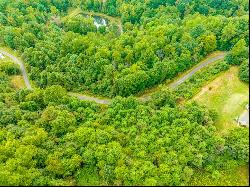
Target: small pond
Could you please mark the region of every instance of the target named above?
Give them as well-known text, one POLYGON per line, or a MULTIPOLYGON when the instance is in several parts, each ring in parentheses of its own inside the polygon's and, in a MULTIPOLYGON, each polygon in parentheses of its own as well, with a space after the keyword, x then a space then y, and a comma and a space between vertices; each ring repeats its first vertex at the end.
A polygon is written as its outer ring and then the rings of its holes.
MULTIPOLYGON (((98 16, 92 16, 94 19, 94 25, 98 28, 101 26, 105 26, 105 28, 108 24, 108 20, 102 17, 98 16)), ((86 14, 82 14, 86 17, 90 17, 90 16, 86 14)))

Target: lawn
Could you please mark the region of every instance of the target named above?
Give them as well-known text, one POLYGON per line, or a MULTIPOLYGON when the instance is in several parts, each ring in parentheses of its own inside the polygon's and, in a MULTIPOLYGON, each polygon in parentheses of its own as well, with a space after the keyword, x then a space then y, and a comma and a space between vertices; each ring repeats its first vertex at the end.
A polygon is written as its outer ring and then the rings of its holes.
POLYGON ((245 110, 245 106, 249 101, 249 85, 244 83, 239 80, 238 75, 238 71, 239 71, 238 67, 231 67, 228 71, 223 73, 218 77, 204 87, 202 89, 193 99, 194 100, 208 107, 208 108, 216 110, 218 114, 218 119, 215 125, 220 133, 223 134, 227 132, 231 128, 236 126, 237 124, 234 119, 238 116, 245 110))

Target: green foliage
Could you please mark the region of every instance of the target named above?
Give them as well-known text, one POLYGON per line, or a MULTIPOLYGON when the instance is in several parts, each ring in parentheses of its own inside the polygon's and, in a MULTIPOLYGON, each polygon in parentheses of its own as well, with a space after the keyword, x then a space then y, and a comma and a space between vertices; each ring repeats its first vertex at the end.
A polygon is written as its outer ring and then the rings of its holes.
POLYGON ((248 42, 248 17, 246 13, 248 9, 247 2, 242 2, 240 6, 234 1, 230 2, 221 2, 220 7, 215 1, 146 1, 125 1, 109 0, 105 1, 97 0, 80 1, 76 0, 59 2, 55 1, 46 2, 39 0, 35 2, 13 2, 9 4, 4 4, 1 14, 3 24, 0 26, 1 40, 4 44, 23 53, 24 60, 27 65, 31 79, 41 88, 54 85, 60 85, 69 91, 79 92, 88 91, 94 94, 111 97, 134 95, 146 89, 161 83, 166 80, 172 79, 178 74, 188 69, 197 63, 208 54, 216 50, 229 50, 234 46, 232 54, 228 56, 230 64, 239 62, 246 54, 240 50, 246 51, 245 47, 248 42), (118 17, 113 19, 122 21, 122 26, 111 20, 108 27, 95 28, 92 18, 86 18, 84 14, 71 14, 67 16, 67 11, 76 7, 80 7, 88 12, 92 11, 118 17), (116 31, 122 27, 124 32, 119 36, 116 31))
POLYGON ((152 99, 150 100, 149 105, 153 108, 159 109, 164 106, 175 107, 176 105, 176 97, 172 92, 171 90, 167 89, 163 90, 161 90, 152 95, 152 99))
MULTIPOLYGON (((178 74, 192 67, 209 53, 218 50, 232 50, 227 57, 228 64, 239 64, 247 58, 248 28, 248 2, 244 0, 239 4, 237 0, 219 2, 215 1, 196 0, 192 1, 154 0, 145 1, 119 0, 58 0, 15 1, 0 0, 0 42, 21 53, 31 78, 40 89, 14 91, 10 85, 10 76, 20 73, 17 67, 8 63, 0 65, 0 185, 29 186, 33 185, 50 186, 97 185, 126 185, 130 186, 149 185, 174 186, 187 185, 198 170, 207 171, 213 179, 218 180, 222 175, 221 170, 248 163, 248 129, 235 130, 224 137, 218 134, 214 125, 217 114, 196 103, 177 105, 178 97, 190 98, 204 83, 230 67, 226 62, 220 62, 197 74, 173 92, 167 89, 156 93, 148 103, 144 104, 131 96, 166 80, 171 80, 178 74), (80 15, 67 15, 69 10, 77 7, 86 10, 119 17, 124 32, 120 35, 117 34, 118 25, 113 24, 108 28, 101 27, 96 29, 92 20, 80 15), (103 108, 93 103, 76 99, 68 96, 66 91, 86 91, 105 96, 115 97, 109 106, 103 108)), ((243 64, 241 74, 247 69, 243 64)))
POLYGON ((87 34, 89 32, 95 32, 96 30, 96 28, 94 24, 93 25, 93 20, 90 18, 86 18, 81 15, 78 15, 78 16, 71 18, 70 19, 65 21, 64 26, 64 27, 66 31, 72 31, 76 33, 83 34, 87 34))
POLYGON ((249 161, 249 129, 247 128, 237 128, 232 130, 231 130, 230 134, 226 137, 226 143, 227 147, 226 150, 226 154, 231 157, 232 157, 237 160, 239 164, 241 164, 248 163, 249 161))
POLYGON ((240 80, 245 82, 249 83, 249 60, 245 60, 240 66, 239 72, 239 76, 240 80))
POLYGON ((51 102, 59 103, 62 102, 63 96, 67 95, 66 94, 66 90, 60 86, 56 85, 52 86, 47 88, 46 89, 44 93, 44 100, 45 104, 47 104, 51 102))
MULTIPOLYGON (((241 164, 248 162, 247 147, 247 132, 235 132, 224 138, 217 136, 213 125, 215 118, 213 113, 195 103, 191 103, 180 107, 176 103, 175 95, 169 90, 164 90, 152 97, 152 101, 144 105, 132 97, 128 98, 116 97, 106 111, 101 111, 93 104, 68 97, 60 86, 53 86, 43 90, 20 92, 16 93, 10 109, 7 102, 0 104, 0 119, 1 123, 0 130, 0 148, 1 184, 10 185, 68 185, 72 184, 85 185, 185 185, 191 180, 195 168, 205 169, 211 162, 213 168, 221 167, 219 160, 225 160, 241 164)), ((1 94, 4 102, 8 95, 1 94)))
POLYGON ((230 64, 236 65, 240 65, 243 61, 247 59, 249 55, 249 49, 250 48, 246 47, 246 43, 245 40, 242 39, 238 41, 234 46, 230 52, 226 57, 227 62, 230 64))
POLYGON ((1 63, 0 66, 0 71, 4 72, 8 75, 10 76, 13 75, 19 75, 20 73, 20 67, 18 65, 14 64, 11 62, 3 62, 5 63, 1 63))

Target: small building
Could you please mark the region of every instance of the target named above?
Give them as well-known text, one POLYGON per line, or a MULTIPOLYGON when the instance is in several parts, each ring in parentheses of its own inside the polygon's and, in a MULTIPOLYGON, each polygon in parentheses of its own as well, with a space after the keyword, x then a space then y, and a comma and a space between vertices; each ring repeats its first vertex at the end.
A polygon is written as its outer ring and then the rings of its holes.
POLYGON ((249 104, 246 105, 246 109, 236 120, 238 125, 246 127, 249 127, 249 104))

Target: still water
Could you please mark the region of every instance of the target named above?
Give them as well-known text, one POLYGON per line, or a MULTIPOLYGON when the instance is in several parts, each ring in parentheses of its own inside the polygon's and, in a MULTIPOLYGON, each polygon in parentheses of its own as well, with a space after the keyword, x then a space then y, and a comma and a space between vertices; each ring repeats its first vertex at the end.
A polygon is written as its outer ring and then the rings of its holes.
MULTIPOLYGON (((92 16, 94 19, 94 25, 98 28, 101 26, 105 26, 105 28, 108 24, 108 20, 102 17, 98 16, 92 16)), ((85 17, 91 17, 88 15, 84 14, 85 17)))

